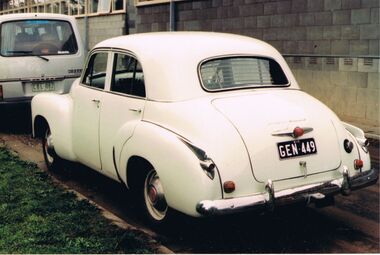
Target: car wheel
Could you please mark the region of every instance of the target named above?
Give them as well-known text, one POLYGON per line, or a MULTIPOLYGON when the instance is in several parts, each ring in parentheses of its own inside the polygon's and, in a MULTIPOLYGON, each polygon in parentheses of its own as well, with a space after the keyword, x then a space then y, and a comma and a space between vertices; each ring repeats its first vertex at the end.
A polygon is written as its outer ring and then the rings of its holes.
POLYGON ((159 177, 154 169, 147 170, 149 171, 144 171, 143 177, 144 178, 140 179, 142 190, 140 190, 142 197, 141 201, 142 207, 141 209, 144 211, 147 218, 154 225, 159 225, 164 222, 168 221, 169 208, 166 201, 162 184, 159 177))
POLYGON ((44 135, 42 139, 42 146, 44 157, 45 162, 47 167, 49 171, 57 170, 60 166, 61 160, 54 150, 54 145, 50 129, 48 126, 47 128, 44 135))

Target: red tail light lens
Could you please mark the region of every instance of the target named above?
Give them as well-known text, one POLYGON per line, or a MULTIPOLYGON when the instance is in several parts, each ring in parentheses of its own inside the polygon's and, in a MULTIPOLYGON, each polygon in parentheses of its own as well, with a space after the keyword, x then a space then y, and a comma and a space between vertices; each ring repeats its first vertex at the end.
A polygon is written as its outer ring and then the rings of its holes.
POLYGON ((0 87, 0 100, 3 100, 3 88, 1 84, 0 87))
POLYGON ((224 181, 223 187, 225 192, 228 193, 232 193, 235 189, 235 183, 232 181, 226 181, 225 183, 224 181))
POLYGON ((362 168, 364 163, 363 162, 363 161, 359 159, 355 159, 357 160, 354 160, 354 168, 357 170, 362 168))

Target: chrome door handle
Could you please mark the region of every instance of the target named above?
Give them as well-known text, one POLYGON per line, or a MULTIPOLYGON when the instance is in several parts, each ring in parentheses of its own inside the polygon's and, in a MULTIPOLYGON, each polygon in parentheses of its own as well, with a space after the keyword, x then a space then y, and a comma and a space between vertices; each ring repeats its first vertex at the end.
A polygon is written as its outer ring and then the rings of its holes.
POLYGON ((143 111, 140 109, 130 108, 129 110, 135 112, 140 113, 143 111))
POLYGON ((93 99, 92 102, 94 102, 97 106, 97 108, 99 108, 100 100, 96 99, 93 99))

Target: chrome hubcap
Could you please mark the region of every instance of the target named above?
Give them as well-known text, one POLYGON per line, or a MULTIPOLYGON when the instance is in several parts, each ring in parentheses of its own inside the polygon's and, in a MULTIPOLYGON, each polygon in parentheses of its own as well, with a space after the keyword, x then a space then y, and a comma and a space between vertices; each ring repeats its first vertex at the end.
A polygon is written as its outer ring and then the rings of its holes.
POLYGON ((45 142, 44 147, 45 145, 45 150, 46 158, 49 164, 52 164, 54 160, 53 155, 54 155, 54 151, 53 140, 49 128, 46 132, 45 137, 45 142))
POLYGON ((157 191, 155 187, 152 184, 148 189, 148 194, 149 198, 153 205, 157 203, 158 197, 157 191))
POLYGON ((146 205, 149 212, 152 217, 157 220, 162 220, 166 215, 166 214, 168 207, 165 199, 164 194, 163 188, 159 179, 159 178, 154 170, 151 170, 147 176, 144 186, 144 196, 146 205))

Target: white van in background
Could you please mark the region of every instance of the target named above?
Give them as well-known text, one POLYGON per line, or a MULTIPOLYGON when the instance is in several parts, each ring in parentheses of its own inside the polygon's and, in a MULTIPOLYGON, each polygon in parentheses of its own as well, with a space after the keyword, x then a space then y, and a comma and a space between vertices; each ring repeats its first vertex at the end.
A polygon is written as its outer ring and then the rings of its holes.
POLYGON ((26 103, 29 104, 33 96, 41 92, 53 92, 61 94, 69 92, 72 82, 80 76, 85 56, 84 47, 77 26, 75 18, 70 16, 58 14, 32 13, 24 13, 20 14, 0 15, 0 105, 9 105, 26 103))

